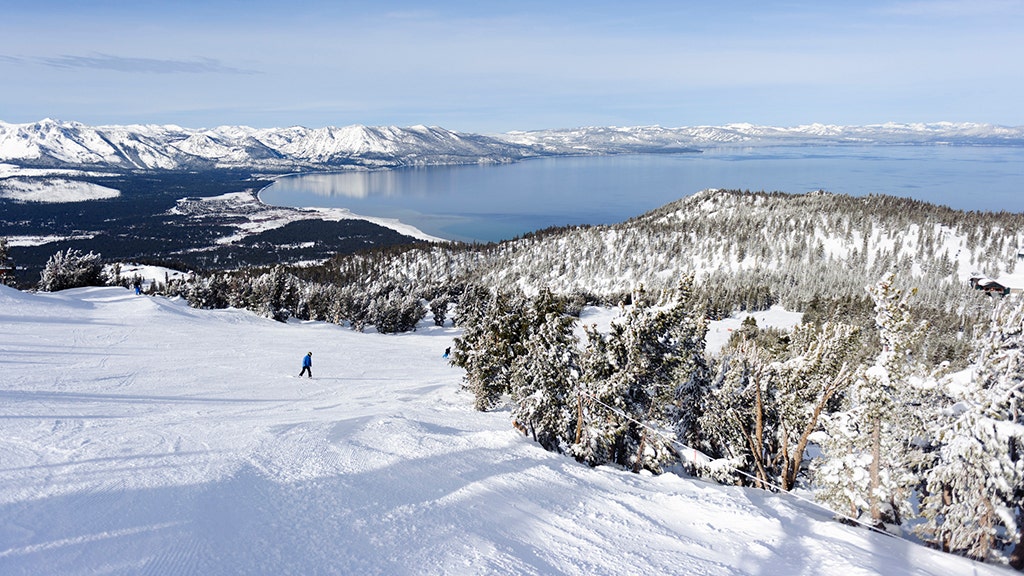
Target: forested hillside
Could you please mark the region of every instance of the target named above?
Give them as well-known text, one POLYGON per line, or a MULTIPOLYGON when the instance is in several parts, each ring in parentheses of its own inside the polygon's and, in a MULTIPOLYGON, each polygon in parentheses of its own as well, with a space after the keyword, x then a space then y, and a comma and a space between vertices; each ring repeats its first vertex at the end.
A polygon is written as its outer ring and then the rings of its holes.
MULTIPOLYGON (((851 197, 820 192, 801 195, 717 190, 699 193, 618 225, 552 229, 507 242, 485 245, 429 245, 337 258, 316 271, 316 278, 371 290, 388 284, 444 292, 447 286, 475 283, 494 288, 517 288, 529 295, 544 289, 594 302, 615 304, 640 285, 652 293, 672 288, 681 276, 694 275, 696 290, 711 318, 726 316, 737 310, 764 309, 776 303, 797 311, 871 315, 865 288, 891 271, 899 288, 917 288, 916 307, 934 317, 934 330, 954 339, 987 317, 991 301, 970 287, 969 278, 977 273, 994 279, 1016 270, 1024 214, 963 212, 908 199, 885 196, 851 197)), ((948 341, 929 352, 938 361, 958 344, 948 341)))
POLYGON ((483 246, 434 245, 393 253, 340 257, 328 265, 348 281, 446 282, 453 280, 469 280, 493 286, 517 286, 532 294, 544 287, 558 293, 582 292, 603 298, 622 294, 641 284, 650 289, 671 288, 682 274, 695 274, 699 282, 714 284, 719 290, 752 299, 749 305, 765 305, 768 299, 798 310, 816 297, 863 294, 864 287, 888 272, 896 272, 899 283, 919 287, 924 302, 949 308, 961 300, 970 274, 980 273, 992 278, 1014 271, 1024 218, 1021 214, 963 212, 908 199, 885 196, 852 197, 818 192, 804 195, 707 190, 621 224, 542 231, 513 241, 483 246))
POLYGON ((761 310, 777 304, 807 314, 810 321, 842 320, 871 329, 873 312, 865 288, 891 272, 897 289, 916 289, 914 311, 932 323, 918 350, 936 365, 947 360, 961 366, 966 360, 969 337, 987 324, 994 299, 970 287, 969 278, 976 273, 996 279, 1015 270, 1024 215, 963 212, 906 199, 884 196, 852 197, 819 192, 802 195, 720 191, 705 191, 618 225, 550 229, 498 244, 477 245, 442 243, 399 246, 355 255, 340 255, 319 266, 262 271, 254 270, 205 276, 184 287, 173 288, 199 306, 244 306, 278 318, 292 316, 350 323, 357 328, 373 323, 386 331, 407 329, 429 308, 442 320, 448 304, 456 304, 470 285, 534 296, 543 290, 572 299, 575 307, 587 303, 614 305, 627 300, 639 286, 654 295, 674 289, 681 277, 693 276, 694 300, 708 319, 722 318, 740 310, 761 310))

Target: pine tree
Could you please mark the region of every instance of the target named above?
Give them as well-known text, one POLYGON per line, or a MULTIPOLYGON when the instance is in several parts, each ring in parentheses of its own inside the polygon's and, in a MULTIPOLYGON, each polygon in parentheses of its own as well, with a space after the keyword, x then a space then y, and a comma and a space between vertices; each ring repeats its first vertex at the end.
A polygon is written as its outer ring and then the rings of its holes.
POLYGON ((922 515, 928 519, 919 531, 945 550, 981 560, 1007 560, 1017 569, 1024 568, 1022 536, 1024 509, 1024 367, 1024 302, 1004 302, 994 311, 990 332, 978 342, 972 379, 958 396, 958 402, 949 409, 937 432, 938 462, 928 473, 926 494, 922 503, 922 515), (1006 559, 1005 554, 1010 547, 1014 547, 1006 559))
POLYGON ((466 386, 474 393, 476 410, 486 411, 496 406, 503 395, 509 392, 510 371, 516 358, 521 355, 527 334, 524 319, 525 298, 520 294, 498 292, 491 297, 482 312, 465 310, 460 302, 461 324, 464 328, 463 335, 454 341, 452 364, 466 370, 466 386))
POLYGON ((778 429, 778 453, 773 457, 777 464, 780 483, 786 491, 796 487, 797 478, 805 461, 804 457, 812 434, 820 429, 820 417, 838 408, 838 399, 854 381, 859 331, 858 327, 837 323, 828 322, 820 327, 802 325, 795 329, 790 340, 789 359, 769 366, 768 379, 774 383, 778 429))
POLYGON ((794 488, 805 461, 804 456, 813 433, 820 429, 819 418, 835 409, 837 395, 842 394, 851 383, 854 370, 851 359, 856 349, 858 329, 847 325, 827 323, 821 326, 801 325, 795 329, 781 359, 758 345, 752 337, 739 342, 723 357, 718 378, 706 398, 706 406, 700 421, 701 430, 712 446, 711 455, 732 459, 731 465, 757 478, 756 485, 763 488, 778 485, 787 490, 794 488))
POLYGON ((11 285, 13 282, 12 266, 9 262, 9 242, 7 237, 0 236, 0 285, 11 285))
POLYGON ((449 296, 446 294, 431 299, 429 303, 429 308, 433 316, 433 321, 436 326, 443 326, 447 317, 449 302, 449 296))
POLYGON ((910 377, 917 369, 911 352, 927 324, 912 320, 908 294, 893 285, 894 275, 890 273, 867 290, 875 303, 876 321, 881 347, 873 365, 865 370, 850 389, 848 411, 823 419, 828 437, 823 442, 824 456, 817 466, 816 479, 820 487, 819 499, 839 508, 848 508, 855 517, 867 510, 873 523, 879 525, 887 520, 899 524, 903 517, 913 514, 910 504, 912 490, 918 484, 923 455, 914 440, 923 436, 925 415, 919 407, 928 405, 922 398, 926 393, 910 385, 910 377))
POLYGON ((512 414, 517 425, 523 427, 546 449, 561 452, 574 442, 579 418, 578 378, 580 373, 578 338, 574 335, 575 319, 559 312, 546 309, 543 300, 535 300, 531 309, 532 323, 531 332, 524 345, 523 354, 516 359, 511 376, 511 394, 514 404, 512 414))
POLYGON ((691 285, 692 279, 686 278, 674 293, 675 300, 669 308, 658 308, 642 288, 633 293, 631 306, 623 308, 623 315, 613 322, 609 333, 604 336, 591 327, 587 332, 589 342, 581 362, 583 369, 581 380, 583 394, 592 404, 590 412, 585 410, 580 443, 573 452, 590 463, 614 462, 637 471, 642 468, 657 471, 676 454, 670 429, 692 431, 696 423, 697 404, 692 400, 706 388, 707 368, 703 355, 706 327, 702 318, 694 314, 691 285))
MULTIPOLYGON (((705 452, 714 458, 728 460, 727 470, 738 470, 758 479, 759 487, 765 488, 772 475, 765 466, 767 454, 775 452, 764 443, 774 440, 777 420, 774 408, 774 391, 767 388, 768 381, 764 376, 770 359, 753 338, 745 339, 734 341, 720 359, 718 373, 703 399, 703 407, 698 423, 705 452)), ((697 471, 702 475, 707 474, 723 482, 721 467, 717 467, 697 471)), ((741 475, 732 482, 745 482, 741 475)))
POLYGON ((106 280, 104 275, 101 256, 91 252, 84 254, 80 251, 70 248, 64 253, 58 252, 49 259, 41 275, 41 279, 38 285, 39 290, 52 292, 71 288, 91 286, 101 286, 105 284, 106 280))

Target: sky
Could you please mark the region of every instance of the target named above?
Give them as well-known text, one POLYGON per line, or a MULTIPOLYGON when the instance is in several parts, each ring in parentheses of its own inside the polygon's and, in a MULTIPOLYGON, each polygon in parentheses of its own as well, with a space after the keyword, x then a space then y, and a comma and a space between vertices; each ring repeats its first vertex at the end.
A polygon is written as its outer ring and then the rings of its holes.
POLYGON ((674 1, 480 2, 209 0, 105 0, 0 1, 0 121, 24 123, 50 118, 94 124, 157 123, 196 128, 230 125, 264 126, 428 125, 479 133, 587 126, 696 126, 743 122, 779 126, 819 123, 853 125, 887 122, 980 122, 1011 126, 1024 125, 1024 67, 1024 0, 914 0, 678 2, 674 1))

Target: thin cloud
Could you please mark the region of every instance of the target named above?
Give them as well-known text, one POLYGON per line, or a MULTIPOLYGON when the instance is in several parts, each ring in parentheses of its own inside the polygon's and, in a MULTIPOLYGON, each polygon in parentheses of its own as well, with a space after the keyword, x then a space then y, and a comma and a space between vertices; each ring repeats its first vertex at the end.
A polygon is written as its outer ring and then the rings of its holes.
POLYGON ((64 55, 55 57, 18 58, 12 57, 0 57, 4 60, 10 61, 33 62, 55 68, 68 69, 96 69, 130 73, 177 74, 233 74, 244 75, 259 74, 259 71, 229 66, 216 59, 206 58, 199 58, 187 60, 126 57, 104 54, 97 54, 89 56, 64 55))
POLYGON ((926 1, 918 0, 897 3, 885 8, 885 12, 904 16, 927 17, 973 17, 992 16, 1015 17, 1024 16, 1024 0, 932 0, 926 1))

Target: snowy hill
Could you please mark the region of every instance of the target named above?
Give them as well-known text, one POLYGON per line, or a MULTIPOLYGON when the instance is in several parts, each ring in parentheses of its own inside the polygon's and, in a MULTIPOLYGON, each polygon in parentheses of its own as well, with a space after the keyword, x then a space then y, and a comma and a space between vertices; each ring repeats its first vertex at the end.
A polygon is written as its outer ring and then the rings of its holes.
POLYGON ((806 125, 788 128, 740 124, 671 128, 657 127, 598 127, 520 132, 489 136, 456 132, 437 127, 414 126, 404 128, 355 126, 311 128, 297 127, 259 129, 240 126, 223 126, 211 129, 192 129, 171 125, 90 126, 79 123, 45 119, 36 123, 14 124, 0 122, 0 161, 26 168, 105 168, 140 170, 190 170, 220 168, 238 168, 283 171, 307 169, 322 170, 348 166, 384 167, 509 162, 542 155, 683 152, 724 145, 945 144, 972 145, 1024 145, 1024 127, 1006 127, 976 123, 888 124, 861 126, 806 125))
POLYGON ((919 289, 919 301, 941 310, 957 309, 970 292, 969 277, 984 275, 1018 291, 1024 288, 1024 277, 1019 266, 1024 214, 963 212, 914 200, 881 195, 860 197, 818 192, 796 195, 775 193, 705 190, 620 224, 556 229, 491 246, 479 246, 469 251, 429 245, 384 258, 378 255, 351 255, 338 262, 349 278, 359 278, 357 271, 373 264, 375 273, 366 277, 368 282, 391 281, 416 285, 443 284, 459 277, 493 287, 515 286, 532 295, 545 288, 561 294, 579 293, 608 298, 611 303, 640 284, 652 290, 670 289, 683 275, 692 274, 727 306, 758 309, 769 303, 780 303, 792 310, 804 310, 815 297, 863 296, 865 287, 891 271, 899 273, 899 284, 919 289))
POLYGON ((1009 572, 832 521, 826 512, 785 495, 717 485, 669 474, 655 477, 606 468, 592 469, 545 450, 511 428, 506 412, 474 412, 470 395, 460 389, 461 373, 439 357, 455 330, 425 326, 416 333, 393 336, 361 333, 322 323, 276 323, 239 310, 205 311, 188 308, 183 302, 139 296, 120 288, 79 289, 51 294, 27 294, 0 286, 0 530, 0 574, 638 574, 995 575, 1009 572), (296 378, 304 352, 313 351, 314 380, 296 378))

